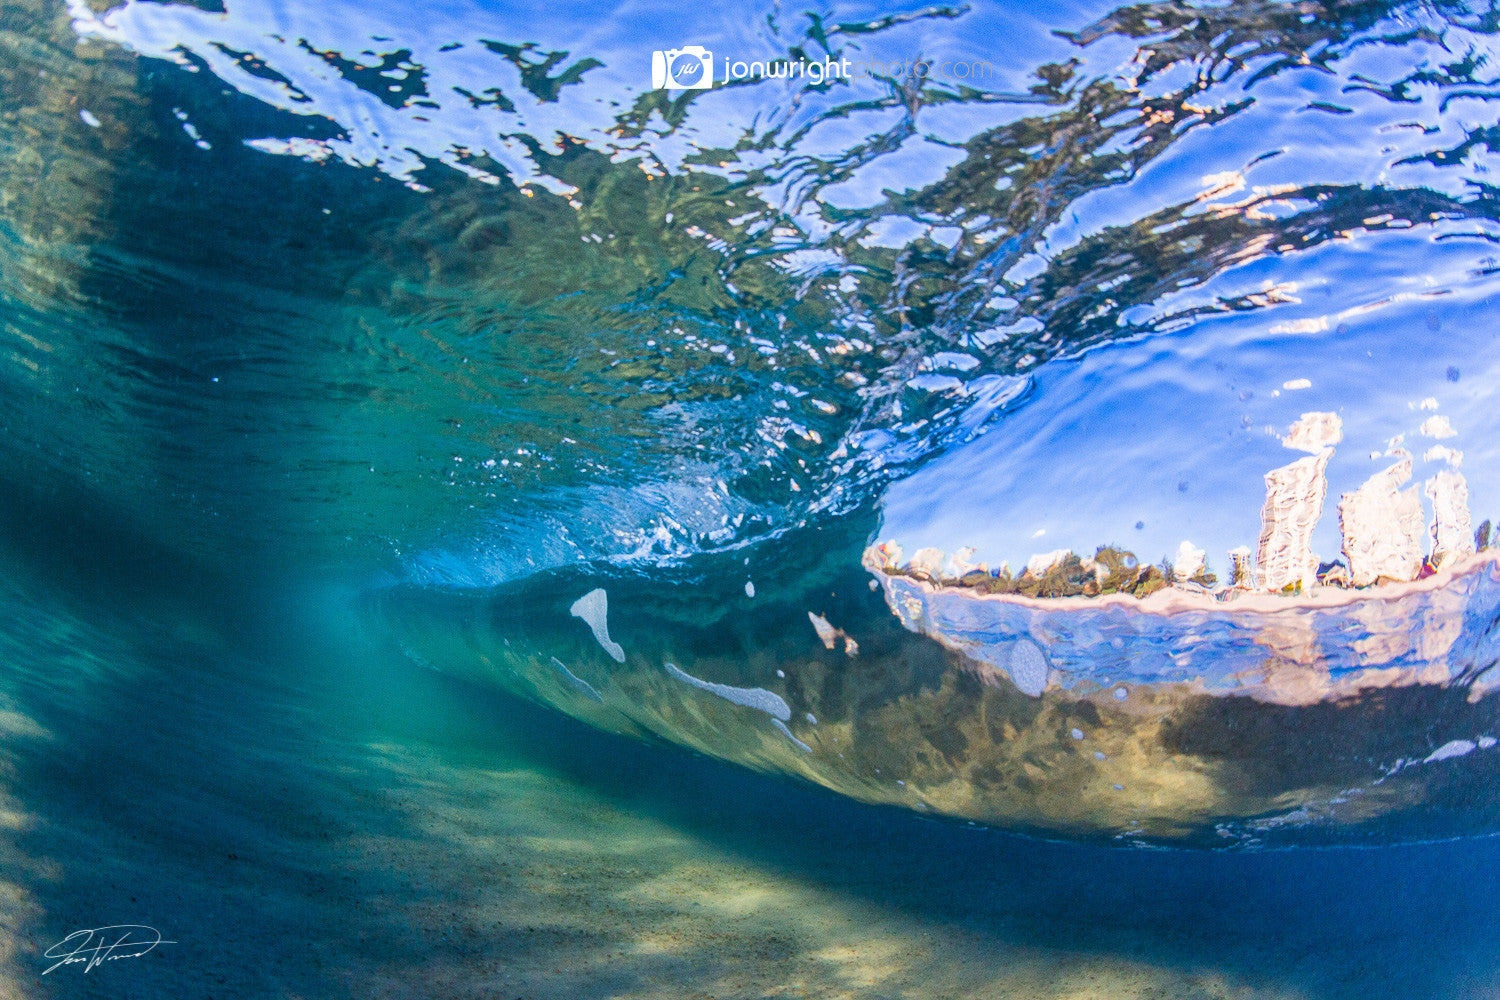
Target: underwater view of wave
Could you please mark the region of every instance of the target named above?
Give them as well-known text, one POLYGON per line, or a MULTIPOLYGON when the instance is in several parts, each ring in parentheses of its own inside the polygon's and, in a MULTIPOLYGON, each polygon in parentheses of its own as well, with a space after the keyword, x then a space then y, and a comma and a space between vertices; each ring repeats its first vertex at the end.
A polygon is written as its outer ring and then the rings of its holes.
POLYGON ((0 0, 0 901, 0 1000, 12 996, 549 996, 1500 997, 1500 855, 1500 249, 1500 13, 1478 2, 1318 2, 633 5, 612 9, 522 3, 244 0, 0 0))

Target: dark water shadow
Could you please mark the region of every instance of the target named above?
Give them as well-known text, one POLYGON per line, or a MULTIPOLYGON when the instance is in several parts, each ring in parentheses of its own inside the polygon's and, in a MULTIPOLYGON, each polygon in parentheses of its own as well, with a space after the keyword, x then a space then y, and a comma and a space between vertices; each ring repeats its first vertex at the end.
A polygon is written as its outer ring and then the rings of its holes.
POLYGON ((1500 841, 1493 838, 1374 849, 1322 849, 1230 854, 1195 851, 1141 851, 1028 839, 846 800, 820 788, 758 774, 673 748, 628 743, 504 695, 458 685, 481 727, 487 719, 506 719, 506 751, 530 753, 532 765, 606 797, 619 805, 720 844, 756 864, 923 918, 1030 948, 1091 951, 1166 966, 1225 970, 1260 986, 1320 996, 1476 996, 1478 981, 1494 981, 1493 935, 1500 923, 1491 904, 1499 884, 1500 841))
MULTIPOLYGON (((180 943, 119 967, 37 976, 22 992, 61 997, 428 995, 665 995, 675 985, 717 996, 758 996, 810 966, 807 916, 689 918, 718 891, 714 863, 839 900, 906 930, 918 926, 996 966, 1019 961, 1070 968, 1081 961, 1152 969, 1207 996, 1234 995, 1213 976, 1282 996, 1479 996, 1494 983, 1498 840, 1367 850, 1294 851, 1253 855, 1130 851, 1029 840, 852 802, 815 788, 604 732, 504 694, 422 670, 347 633, 315 631, 296 609, 308 596, 186 580, 204 606, 233 610, 231 629, 161 611, 137 613, 149 552, 111 532, 79 530, 77 544, 10 554, 15 579, 45 580, 8 608, 15 634, 70 621, 76 646, 93 644, 90 675, 69 688, 44 674, 83 667, 46 658, 12 663, 4 694, 52 738, 11 744, 9 791, 29 817, 16 843, 36 864, 18 879, 42 915, 19 936, 22 969, 71 930, 111 923, 150 923, 180 943), (622 847, 642 822, 703 844, 702 872, 683 848, 622 847), (660 898, 646 891, 659 879, 706 886, 700 900, 660 898), (89 557, 99 566, 83 583, 47 569, 89 557), (665 926, 671 946, 643 948, 665 926)), ((907 970, 862 995, 916 995, 923 966, 916 951, 907 970)))
MULTIPOLYGON (((746 870, 864 904, 864 913, 893 913, 1005 963, 1029 952, 1037 967, 1086 957, 1230 977, 1266 990, 1320 997, 1470 997, 1497 993, 1494 954, 1497 843, 1492 840, 1375 850, 1236 855, 1131 852, 1025 840, 877 808, 668 748, 620 739, 506 695, 427 673, 350 637, 308 631, 288 596, 204 568, 99 513, 102 505, 61 491, 6 495, 0 539, 18 585, 7 598, 5 629, 19 639, 61 637, 7 663, 0 691, 50 739, 7 740, 4 783, 24 814, 12 837, 30 864, 6 875, 36 904, 38 919, 17 928, 17 994, 68 997, 514 996, 819 994, 790 983, 806 949, 792 930, 720 917, 683 930, 687 905, 628 893, 651 883, 650 846, 620 862, 612 832, 641 817, 732 854, 746 870), (40 977, 42 951, 78 927, 149 923, 179 942, 138 960, 40 977), (653 922, 678 927, 673 947, 640 949, 653 922), (552 811, 541 820, 518 813, 539 801, 552 811)), ((115 196, 110 210, 119 229, 137 233, 132 215, 148 216, 177 245, 183 232, 210 234, 184 247, 194 252, 238 245, 232 232, 161 223, 161 203, 184 204, 183 187, 154 198, 115 196)), ((339 233, 316 246, 362 260, 365 240, 339 233)), ((263 255, 257 278, 306 252, 294 245, 263 255)), ((862 991, 865 996, 919 992, 911 974, 862 991)), ((156 298, 138 321, 156 330, 178 304, 156 298)), ((296 201, 299 212, 321 214, 315 190, 296 201)), ((278 162, 276 179, 301 180, 306 172, 278 162)), ((260 160, 252 192, 273 187, 260 160)), ((6 489, 33 477, 8 465, 6 489)), ((190 437, 187 419, 169 429, 190 437)))

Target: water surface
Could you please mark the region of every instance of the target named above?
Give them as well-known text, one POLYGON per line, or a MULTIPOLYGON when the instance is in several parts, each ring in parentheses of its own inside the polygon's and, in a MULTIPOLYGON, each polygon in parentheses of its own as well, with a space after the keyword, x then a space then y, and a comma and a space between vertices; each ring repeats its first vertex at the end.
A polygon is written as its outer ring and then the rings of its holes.
MULTIPOLYGON (((1494 16, 1448 4, 1015 5, 573 9, 467 4, 103 3, 0 2, 0 753, 3 992, 16 996, 399 995, 629 996, 1470 997, 1500 994, 1492 953, 1493 841, 1495 810, 1494 587, 1476 586, 1446 618, 1356 623, 1409 641, 1391 660, 1403 682, 1330 695, 1300 633, 1243 641, 1181 617, 1122 636, 1065 615, 1053 638, 956 616, 1007 656, 995 664, 905 625, 860 558, 879 539, 1021 566, 1038 551, 1120 544, 1152 564, 1190 540, 1224 574, 1229 548, 1255 542, 1265 472, 1294 458, 1279 440, 1304 412, 1337 412, 1346 432, 1327 468, 1331 499, 1409 449, 1418 480, 1461 469, 1476 526, 1495 509, 1494 16), (850 80, 764 79, 680 92, 651 89, 651 50, 692 44, 742 60, 848 59, 864 68, 850 80), (41 975, 44 951, 75 928, 148 923, 176 942, 138 959, 41 975), (1229 647, 1309 669, 1310 701, 1240 692, 1229 647), (610 648, 570 609, 595 589, 607 594, 610 648), (1042 689, 1017 683, 1013 655, 1041 657, 1042 689), (1439 640, 1469 667, 1425 675, 1439 640)), ((1340 544, 1327 514, 1312 544, 1328 560, 1340 544)))

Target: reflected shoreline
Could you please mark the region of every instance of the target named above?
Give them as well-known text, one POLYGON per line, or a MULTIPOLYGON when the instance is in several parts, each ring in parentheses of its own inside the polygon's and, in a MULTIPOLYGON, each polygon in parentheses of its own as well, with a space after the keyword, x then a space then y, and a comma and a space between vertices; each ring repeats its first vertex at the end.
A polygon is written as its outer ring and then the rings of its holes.
POLYGON ((1193 595, 1022 603, 849 567, 864 521, 774 540, 754 560, 784 569, 778 580, 756 571, 755 597, 747 597, 727 557, 706 556, 670 571, 588 568, 553 570, 493 589, 394 586, 366 598, 365 619, 410 660, 437 671, 504 688, 614 732, 664 740, 760 770, 800 777, 853 798, 1043 836, 1126 844, 1229 848, 1424 840, 1492 832, 1500 777, 1492 625, 1500 616, 1500 566, 1491 553, 1400 588, 1402 596, 1308 607, 1283 597, 1272 611, 1239 609, 1193 595), (625 653, 619 664, 569 607, 595 588, 608 592, 608 635, 625 653), (1209 601, 1205 607, 1162 613, 1172 600, 1209 601), (1347 637, 1323 649, 1319 636, 1347 637))
POLYGON ((1441 590, 1460 583, 1492 564, 1500 563, 1500 550, 1491 549, 1479 552, 1416 580, 1383 583, 1361 588, 1322 586, 1305 593, 1288 594, 1256 592, 1244 589, 1226 588, 1216 591, 1200 586, 1169 583, 1141 596, 1128 592, 1044 596, 990 591, 957 578, 929 575, 910 564, 898 565, 892 561, 890 549, 872 545, 865 551, 861 564, 883 582, 896 579, 909 580, 930 593, 960 594, 973 601, 996 601, 1036 610, 1080 610, 1105 607, 1131 609, 1150 614, 1173 615, 1195 612, 1271 612, 1344 607, 1368 601, 1389 601, 1441 590))

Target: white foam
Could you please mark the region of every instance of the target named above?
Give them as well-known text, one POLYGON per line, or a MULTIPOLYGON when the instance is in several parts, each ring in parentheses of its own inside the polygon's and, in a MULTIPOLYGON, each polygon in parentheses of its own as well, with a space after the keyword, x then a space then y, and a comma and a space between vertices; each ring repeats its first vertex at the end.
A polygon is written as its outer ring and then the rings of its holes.
POLYGON ((808 612, 807 615, 823 645, 830 650, 834 649, 839 632, 827 619, 812 612, 808 612))
POLYGON ((1012 646, 1008 661, 1009 672, 1014 683, 1023 693, 1033 697, 1039 697, 1046 688, 1049 669, 1045 655, 1040 646, 1028 639, 1020 639, 1012 646))
POLYGON ((760 710, 781 721, 789 720, 791 716, 790 706, 778 695, 763 688, 742 688, 706 681, 688 674, 673 664, 667 663, 664 668, 674 678, 690 685, 718 696, 733 703, 760 710))
POLYGON ((623 648, 609 637, 607 622, 607 593, 602 589, 595 589, 577 600, 570 608, 571 614, 582 619, 591 629, 595 638, 608 654, 618 662, 623 663, 625 659, 623 648))
POLYGON ((569 684, 593 700, 602 703, 604 699, 596 689, 586 681, 573 674, 564 664, 555 657, 550 658, 553 667, 560 671, 569 684))
POLYGON ((756 591, 753 582, 747 581, 745 585, 745 593, 748 598, 754 598, 756 591))
POLYGON ((811 754, 812 750, 810 746, 798 739, 780 719, 772 718, 772 724, 803 751, 811 754))
POLYGON ((1474 751, 1477 747, 1476 743, 1471 740, 1452 740, 1446 743, 1424 759, 1423 763, 1430 763, 1460 757, 1474 751))

